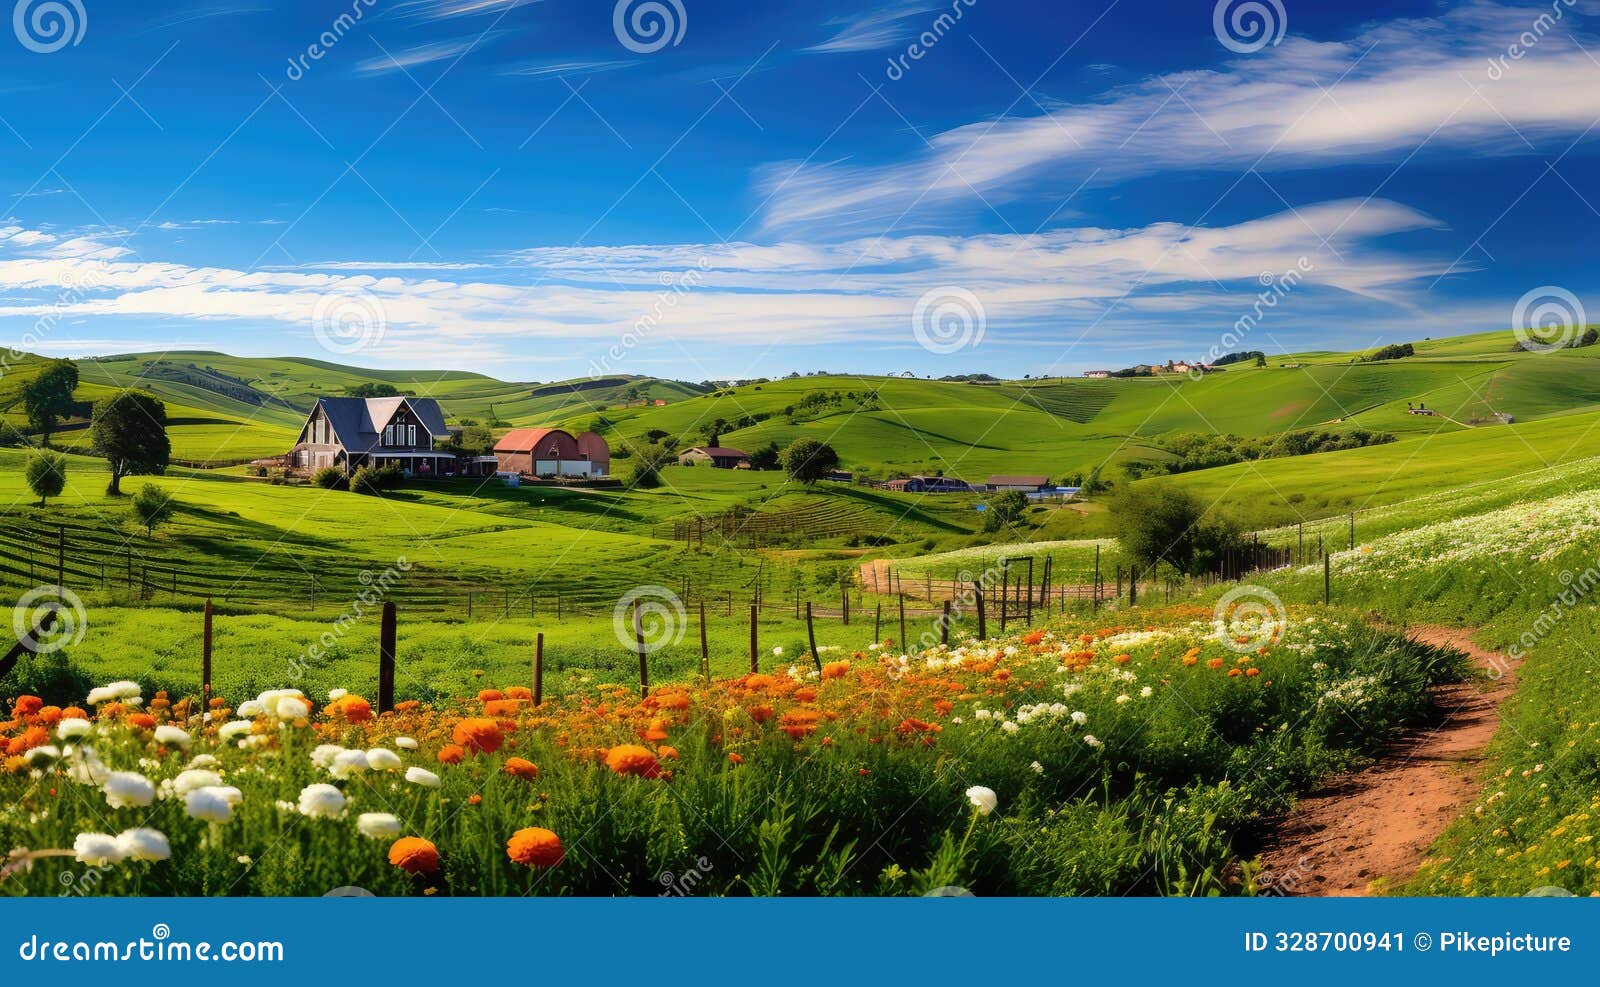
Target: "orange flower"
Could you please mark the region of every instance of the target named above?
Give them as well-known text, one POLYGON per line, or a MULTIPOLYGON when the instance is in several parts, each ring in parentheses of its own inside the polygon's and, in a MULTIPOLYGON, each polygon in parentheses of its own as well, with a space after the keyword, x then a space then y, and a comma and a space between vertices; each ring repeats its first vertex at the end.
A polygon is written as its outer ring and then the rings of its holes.
POLYGON ((452 744, 443 747, 438 751, 437 758, 441 764, 457 764, 463 761, 466 751, 460 746, 452 744))
POLYGON ((486 703, 501 700, 505 698, 503 693, 499 690, 495 689, 486 689, 480 691, 477 695, 478 701, 486 703))
POLYGON ((564 858, 564 851, 559 837, 552 830, 536 827, 518 830, 507 842, 507 854, 511 861, 529 867, 552 867, 561 863, 564 858))
POLYGON ((1225 663, 1222 658, 1213 658, 1208 660, 1207 667, 1211 669, 1221 669, 1225 663))
POLYGON ((514 686, 504 690, 506 698, 515 700, 528 701, 532 699, 532 691, 526 687, 514 686))
POLYGON ((850 669, 850 663, 847 661, 833 661, 823 665, 821 673, 822 680, 827 680, 846 677, 850 669))
POLYGON ((766 705, 761 705, 750 708, 748 712, 752 718, 758 723, 764 723, 772 718, 774 714, 773 707, 766 705))
POLYGON ((373 715, 370 703, 363 697, 353 694, 347 694, 331 702, 324 708, 327 715, 334 718, 340 718, 350 723, 360 723, 370 721, 373 715))
POLYGON ((780 721, 780 729, 794 739, 799 739, 815 731, 822 714, 813 710, 797 709, 784 714, 780 721))
POLYGON ((518 714, 522 705, 521 701, 512 699, 501 699, 484 702, 484 712, 491 717, 512 717, 518 714))
POLYGON ((1237 677, 1242 674, 1241 669, 1236 667, 1237 668, 1230 669, 1228 672, 1229 677, 1237 677))
POLYGON ((459 745, 474 752, 491 754, 499 750, 504 739, 499 726, 494 720, 482 718, 469 718, 461 721, 454 727, 452 738, 459 745))
POLYGON ((433 874, 439 869, 439 854, 436 846, 430 841, 416 837, 402 837, 391 846, 388 856, 389 863, 412 874, 433 874))
POLYGON ((729 762, 734 765, 742 765, 744 762, 744 758, 736 753, 729 753, 728 758, 729 762))
POLYGON ((1250 667, 1245 672, 1246 677, 1257 677, 1260 673, 1260 668, 1250 667))
POLYGON ((1132 661, 1130 654, 1120 654, 1113 657, 1113 662, 1119 665, 1125 665, 1132 661))
POLYGON ((660 766, 654 754, 642 746, 630 744, 623 744, 612 748, 606 753, 605 764, 615 773, 621 775, 630 775, 645 778, 657 778, 660 773, 660 766))
POLYGON ((665 719, 656 718, 651 720, 646 730, 641 732, 641 739, 652 742, 658 742, 668 739, 665 719))
POLYGON ((1191 654, 1185 654, 1182 659, 1182 663, 1186 666, 1194 666, 1198 661, 1198 656, 1191 654))
POLYGON ((88 718, 88 714, 84 709, 74 706, 62 709, 62 718, 73 718, 84 719, 88 718))
POLYGON ((518 757, 511 757, 506 760, 503 766, 503 772, 508 775, 531 780, 538 776, 538 768, 531 761, 518 757))
POLYGON ((770 689, 778 683, 773 676, 759 673, 746 676, 743 683, 747 689, 754 691, 770 689))
POLYGON ((482 803, 482 795, 478 793, 474 793, 468 797, 467 802, 469 806, 476 806, 482 803))
POLYGON ((39 697, 31 695, 21 695, 13 702, 13 716, 21 718, 38 712, 44 705, 43 700, 39 697))
POLYGON ((1043 630, 1036 630, 1025 635, 1022 639, 1023 644, 1029 646, 1034 646, 1040 644, 1044 639, 1047 633, 1043 630))
POLYGON ((660 745, 657 749, 658 756, 663 759, 677 760, 681 757, 679 751, 674 747, 667 745, 660 745))
POLYGON ((142 729, 153 729, 156 725, 156 721, 155 717, 147 713, 137 713, 127 716, 126 721, 132 726, 142 729))

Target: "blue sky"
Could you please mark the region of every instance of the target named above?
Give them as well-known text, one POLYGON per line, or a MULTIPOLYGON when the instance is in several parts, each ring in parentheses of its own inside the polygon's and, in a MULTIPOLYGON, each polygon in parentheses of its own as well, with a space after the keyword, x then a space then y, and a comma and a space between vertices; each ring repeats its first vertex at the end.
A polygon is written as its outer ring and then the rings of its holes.
POLYGON ((533 381, 612 371, 706 380, 803 371, 1061 373, 1232 349, 1346 348, 1511 326, 1521 298, 1594 298, 1600 240, 1600 34, 1595 0, 1526 4, 1401 2, 893 0, 775 4, 705 0, 335 0, 282 4, 245 0, 192 4, 20 0, 0 40, 0 344, 59 356, 182 349, 315 357, 362 365, 467 369, 533 381), (1264 282, 1290 285, 1262 310, 1264 282))

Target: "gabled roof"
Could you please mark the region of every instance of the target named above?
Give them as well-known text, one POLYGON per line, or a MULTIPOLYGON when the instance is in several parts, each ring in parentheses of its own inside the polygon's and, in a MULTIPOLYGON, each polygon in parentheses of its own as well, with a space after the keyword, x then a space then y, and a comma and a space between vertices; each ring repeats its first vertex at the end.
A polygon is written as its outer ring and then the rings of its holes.
POLYGON ((449 435, 442 410, 435 399, 400 396, 385 398, 323 397, 318 399, 317 406, 322 408, 338 444, 348 450, 365 452, 377 444, 381 430, 404 404, 409 406, 419 421, 435 437, 445 437, 449 435))
POLYGON ((714 459, 725 458, 743 459, 748 457, 748 453, 729 447, 718 447, 694 447, 686 452, 701 452, 714 459))
POLYGON ((575 443, 577 439, 564 430, 552 428, 524 428, 513 429, 495 443, 494 451, 511 453, 532 452, 540 442, 553 435, 564 435, 575 443))

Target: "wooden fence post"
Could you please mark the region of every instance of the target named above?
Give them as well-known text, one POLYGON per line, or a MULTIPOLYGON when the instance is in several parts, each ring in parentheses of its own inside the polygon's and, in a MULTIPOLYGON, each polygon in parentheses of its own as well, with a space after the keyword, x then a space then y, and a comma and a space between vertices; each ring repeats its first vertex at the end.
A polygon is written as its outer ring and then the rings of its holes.
POLYGON ((1035 590, 1034 579, 1034 559, 1030 555, 1028 562, 1026 604, 1025 610, 1026 622, 1031 626, 1033 615, 1034 594, 1035 590))
POLYGON ((640 693, 642 698, 648 698, 649 693, 647 650, 645 642, 640 605, 637 599, 634 604, 632 616, 633 629, 639 665, 640 693))
POLYGON ((709 653, 704 598, 699 601, 699 631, 701 655, 701 670, 702 676, 708 684, 710 680, 709 653))
POLYGON ((57 578, 56 583, 59 597, 64 587, 65 555, 65 526, 61 524, 58 528, 58 539, 57 578))
POLYGON ((949 626, 951 619, 951 601, 947 599, 943 601, 942 616, 940 623, 940 629, 941 645, 948 645, 949 637, 949 626))
MULTIPOLYGON (((758 669, 758 610, 753 604, 749 610, 749 665, 751 674, 755 674, 758 669)), ((806 607, 809 622, 810 603, 806 607)))
POLYGON ((533 687, 532 694, 534 707, 539 706, 542 702, 542 684, 544 652, 544 636, 540 631, 536 636, 533 670, 533 687))
POLYGON ((1101 546, 1096 543, 1095 550, 1095 561, 1093 591, 1093 608, 1096 612, 1099 606, 1100 598, 1101 574, 1101 546))
POLYGON ((1129 574, 1129 602, 1130 606, 1136 606, 1138 593, 1138 575, 1136 567, 1130 567, 1129 574))
POLYGON ((201 696, 202 700, 202 714, 208 711, 212 688, 213 628, 213 608, 211 598, 206 598, 203 613, 202 674, 201 696))
POLYGON ((981 583, 974 581, 973 586, 974 588, 979 639, 987 638, 986 629, 986 619, 983 593, 981 583))
POLYGON ((820 673, 822 664, 815 640, 812 611, 812 606, 808 600, 805 607, 805 616, 809 645, 815 663, 820 673))
POLYGON ((903 593, 898 596, 899 618, 899 625, 900 639, 899 644, 902 655, 909 652, 908 648, 905 613, 905 598, 903 593))
POLYGON ((882 607, 881 602, 876 605, 874 627, 874 643, 881 643, 882 640, 881 631, 882 607))
POLYGON ((841 604, 842 622, 845 627, 849 626, 849 620, 850 616, 849 609, 849 602, 848 587, 841 583, 841 604))
POLYGON ((394 602, 385 602, 382 609, 380 636, 379 672, 378 683, 378 698, 379 714, 394 710, 397 612, 394 602))
POLYGON ((1331 565, 1330 556, 1324 552, 1324 601, 1325 605, 1331 603, 1331 565))

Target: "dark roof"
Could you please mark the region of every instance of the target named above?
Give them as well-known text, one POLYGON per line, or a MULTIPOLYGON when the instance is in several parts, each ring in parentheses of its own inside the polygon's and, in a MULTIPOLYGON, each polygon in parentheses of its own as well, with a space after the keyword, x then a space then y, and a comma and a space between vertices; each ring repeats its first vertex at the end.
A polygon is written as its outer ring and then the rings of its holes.
POLYGON ((1022 475, 997 475, 988 477, 987 485, 1022 486, 1046 486, 1050 479, 1046 476, 1022 475))
POLYGON ((729 447, 718 447, 693 447, 687 452, 702 452, 713 458, 732 458, 741 459, 748 458, 748 454, 740 450, 729 447))
POLYGON ((442 410, 435 399, 400 396, 383 398, 324 397, 317 400, 330 424, 338 444, 351 451, 365 451, 377 446, 383 425, 389 421, 403 404, 409 406, 431 435, 441 437, 450 435, 442 410))

